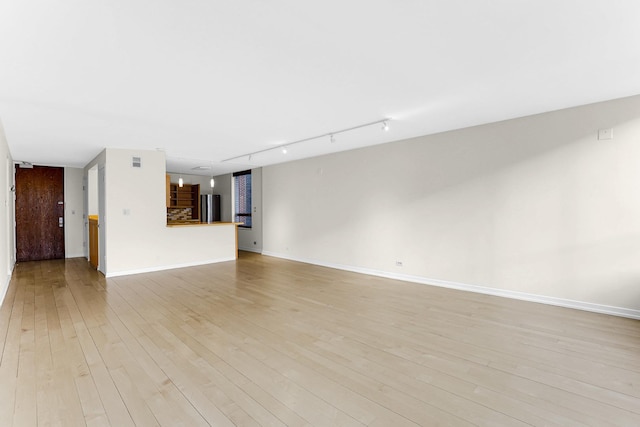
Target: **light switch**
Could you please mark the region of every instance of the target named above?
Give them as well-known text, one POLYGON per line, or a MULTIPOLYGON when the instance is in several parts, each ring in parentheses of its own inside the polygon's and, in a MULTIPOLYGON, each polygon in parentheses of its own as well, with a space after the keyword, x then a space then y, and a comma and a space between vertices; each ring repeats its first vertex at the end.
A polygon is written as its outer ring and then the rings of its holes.
POLYGON ((598 132, 598 140, 609 140, 613 139, 613 131, 612 127, 607 129, 599 129, 598 132))

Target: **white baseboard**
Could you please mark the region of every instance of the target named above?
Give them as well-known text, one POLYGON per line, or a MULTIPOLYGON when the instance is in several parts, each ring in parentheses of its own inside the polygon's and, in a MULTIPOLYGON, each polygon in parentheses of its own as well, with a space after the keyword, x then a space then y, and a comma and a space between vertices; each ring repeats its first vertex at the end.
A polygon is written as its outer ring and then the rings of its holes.
POLYGON ((191 267, 209 264, 231 261, 235 261, 237 259, 234 257, 230 257, 226 258, 221 258, 191 263, 178 264, 161 266, 139 269, 115 272, 109 272, 104 276, 108 278, 145 273, 168 270, 180 268, 191 267))
POLYGON ((0 305, 3 303, 7 293, 12 278, 12 274, 15 267, 15 262, 11 267, 8 273, 5 283, 3 283, 3 287, 0 290, 0 305))
POLYGON ((328 263, 316 260, 293 257, 275 252, 263 251, 263 255, 332 268, 375 276, 416 283, 472 292, 551 305, 629 318, 640 320, 640 310, 621 307, 617 307, 593 303, 554 297, 507 290, 429 278, 395 273, 359 267, 328 263))
POLYGON ((0 305, 2 304, 6 296, 11 279, 11 274, 9 274, 7 278, 6 282, 3 283, 3 286, 1 290, 0 288, 0 305))

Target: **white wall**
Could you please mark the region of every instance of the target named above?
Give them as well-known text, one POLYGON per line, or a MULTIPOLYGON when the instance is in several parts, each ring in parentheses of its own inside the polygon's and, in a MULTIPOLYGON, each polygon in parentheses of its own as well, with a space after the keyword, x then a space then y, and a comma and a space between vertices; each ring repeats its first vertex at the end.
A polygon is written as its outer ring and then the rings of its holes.
MULTIPOLYGON (((105 220, 106 226, 106 275, 111 276, 236 259, 236 227, 232 225, 220 225, 189 227, 166 227, 166 202, 165 153, 160 151, 106 149, 106 204, 105 220), (142 168, 133 168, 130 162, 133 156, 142 157, 142 168)), ((95 161, 85 167, 85 173, 97 162, 95 161)))
POLYGON ((628 98, 560 111, 267 167, 263 171, 264 217, 264 253, 360 271, 450 286, 480 286, 479 290, 518 297, 543 296, 550 302, 604 311, 611 305, 617 314, 640 316, 640 96, 628 98), (614 140, 596 140, 600 128, 613 128, 614 140))
POLYGON ((11 189, 14 184, 14 175, 13 162, 6 139, 2 124, 0 121, 0 303, 4 299, 15 263, 14 208, 14 194, 11 189))
POLYGON ((65 210, 65 258, 84 257, 83 236, 84 219, 83 216, 83 199, 84 195, 83 188, 83 169, 65 167, 64 172, 64 188, 65 210))

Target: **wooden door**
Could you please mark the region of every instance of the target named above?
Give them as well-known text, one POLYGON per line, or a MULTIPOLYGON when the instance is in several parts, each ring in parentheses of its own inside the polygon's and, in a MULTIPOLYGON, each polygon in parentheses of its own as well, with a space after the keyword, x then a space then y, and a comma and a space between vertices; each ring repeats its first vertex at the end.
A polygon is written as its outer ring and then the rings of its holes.
POLYGON ((16 239, 17 261, 28 261, 65 258, 64 236, 64 169, 57 167, 34 166, 33 168, 22 168, 17 164, 16 169, 16 239))

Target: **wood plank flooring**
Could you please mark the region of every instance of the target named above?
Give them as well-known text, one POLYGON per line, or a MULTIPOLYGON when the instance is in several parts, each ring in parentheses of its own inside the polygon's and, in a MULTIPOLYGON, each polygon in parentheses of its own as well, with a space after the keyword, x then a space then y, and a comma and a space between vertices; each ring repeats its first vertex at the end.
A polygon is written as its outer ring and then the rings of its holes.
POLYGON ((16 269, 0 314, 0 425, 17 426, 393 426, 479 425, 506 426, 640 426, 640 321, 378 278, 241 252, 239 261, 110 279, 103 278, 83 259, 20 263, 16 269))

